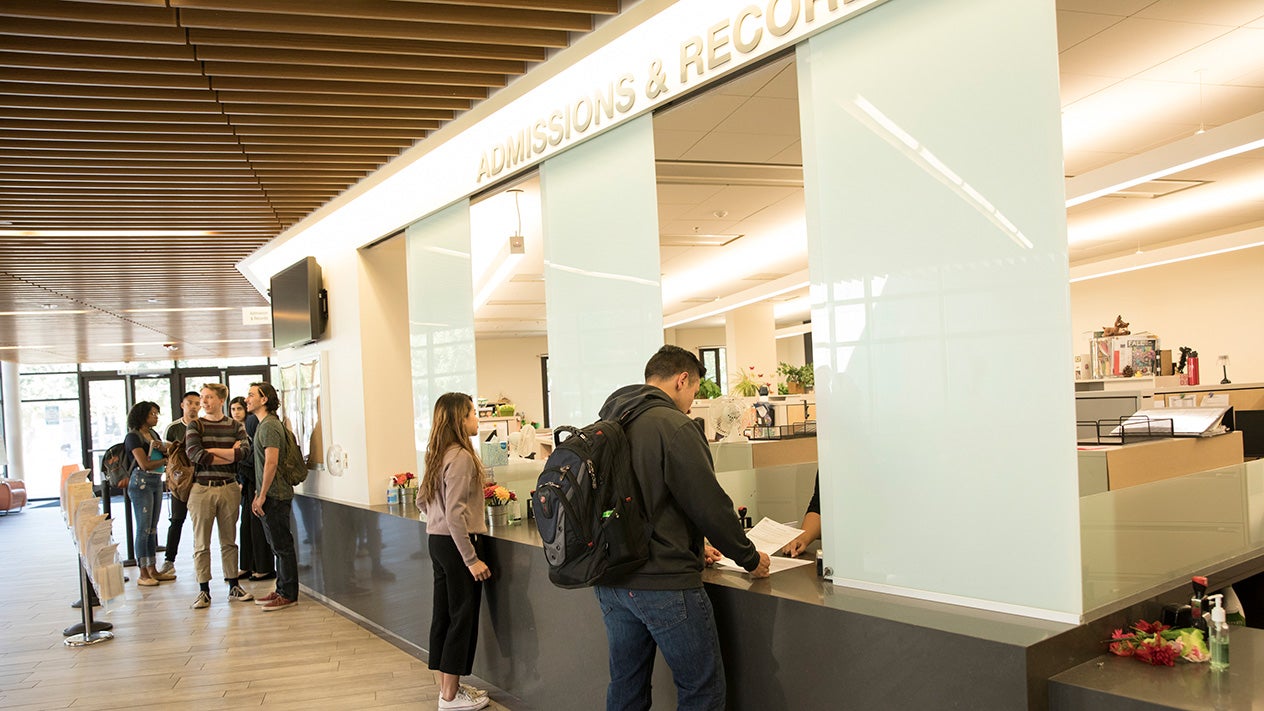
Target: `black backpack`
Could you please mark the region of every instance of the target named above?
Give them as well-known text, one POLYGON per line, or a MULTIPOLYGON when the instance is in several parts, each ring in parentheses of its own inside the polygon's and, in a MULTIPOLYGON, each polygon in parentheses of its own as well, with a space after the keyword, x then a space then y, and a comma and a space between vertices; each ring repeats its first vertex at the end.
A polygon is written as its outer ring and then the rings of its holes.
POLYGON ((543 543, 551 581, 561 588, 579 588, 601 583, 637 569, 647 561, 652 526, 646 515, 638 482, 633 471, 630 448, 624 429, 640 414, 654 406, 671 406, 665 402, 649 400, 615 420, 601 420, 582 428, 563 426, 554 428, 555 445, 531 495, 532 512, 543 543))
POLYGON ((120 442, 107 448, 102 456, 101 467, 102 474, 112 487, 119 488, 122 479, 129 475, 128 464, 130 458, 124 448, 124 443, 120 442))

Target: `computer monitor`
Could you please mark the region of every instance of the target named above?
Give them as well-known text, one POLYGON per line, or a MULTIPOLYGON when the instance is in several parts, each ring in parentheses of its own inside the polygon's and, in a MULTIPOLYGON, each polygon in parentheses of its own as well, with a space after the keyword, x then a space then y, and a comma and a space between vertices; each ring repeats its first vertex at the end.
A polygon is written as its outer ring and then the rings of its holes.
POLYGON ((1244 458, 1264 458, 1264 410, 1235 410, 1234 425, 1236 429, 1242 432, 1244 458))

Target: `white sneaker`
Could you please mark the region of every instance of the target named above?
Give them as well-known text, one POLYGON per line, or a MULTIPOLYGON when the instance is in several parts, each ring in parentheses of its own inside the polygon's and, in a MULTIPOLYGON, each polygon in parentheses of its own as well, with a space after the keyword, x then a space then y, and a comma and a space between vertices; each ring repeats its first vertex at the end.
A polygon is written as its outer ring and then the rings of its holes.
POLYGON ((208 608, 211 604, 211 599, 208 593, 204 591, 200 591, 195 601, 192 605, 192 609, 201 609, 208 608))
POLYGON ((489 694, 487 691, 472 686, 467 684, 459 684, 459 688, 465 691, 469 695, 474 698, 485 697, 489 694))
POLYGON ((438 709, 450 711, 476 711, 487 706, 490 699, 486 696, 471 696, 469 692, 464 688, 459 687, 453 699, 449 701, 443 699, 441 695, 438 700, 438 709))
POLYGON ((158 571, 159 573, 167 575, 174 575, 176 572, 175 567, 172 561, 166 561, 163 565, 158 571))
POLYGON ((253 595, 242 588, 238 585, 233 585, 230 589, 228 595, 230 601, 244 602, 253 600, 253 595))

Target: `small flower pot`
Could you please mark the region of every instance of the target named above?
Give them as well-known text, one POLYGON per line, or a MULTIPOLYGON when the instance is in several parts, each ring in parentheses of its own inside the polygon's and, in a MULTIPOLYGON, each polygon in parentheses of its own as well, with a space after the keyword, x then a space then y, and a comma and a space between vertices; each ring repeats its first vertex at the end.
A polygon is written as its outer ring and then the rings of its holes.
POLYGON ((508 507, 502 505, 500 506, 490 506, 486 507, 488 525, 492 527, 503 527, 509 525, 509 518, 508 507))

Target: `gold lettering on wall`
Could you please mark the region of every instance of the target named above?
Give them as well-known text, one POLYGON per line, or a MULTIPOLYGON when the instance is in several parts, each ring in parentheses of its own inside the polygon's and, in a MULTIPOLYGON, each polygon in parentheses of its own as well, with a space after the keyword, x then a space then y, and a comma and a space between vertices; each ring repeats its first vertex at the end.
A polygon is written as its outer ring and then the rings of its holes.
POLYGON ((674 69, 661 59, 652 59, 643 71, 622 73, 607 83, 591 88, 566 104, 528 122, 501 142, 486 149, 479 160, 476 183, 494 179, 506 171, 528 164, 544 154, 635 111, 639 95, 653 102, 717 72, 735 60, 758 52, 761 45, 789 34, 801 26, 816 23, 822 14, 837 14, 841 8, 859 0, 765 0, 744 7, 732 17, 711 24, 704 33, 687 35, 679 44, 678 64, 674 69))

